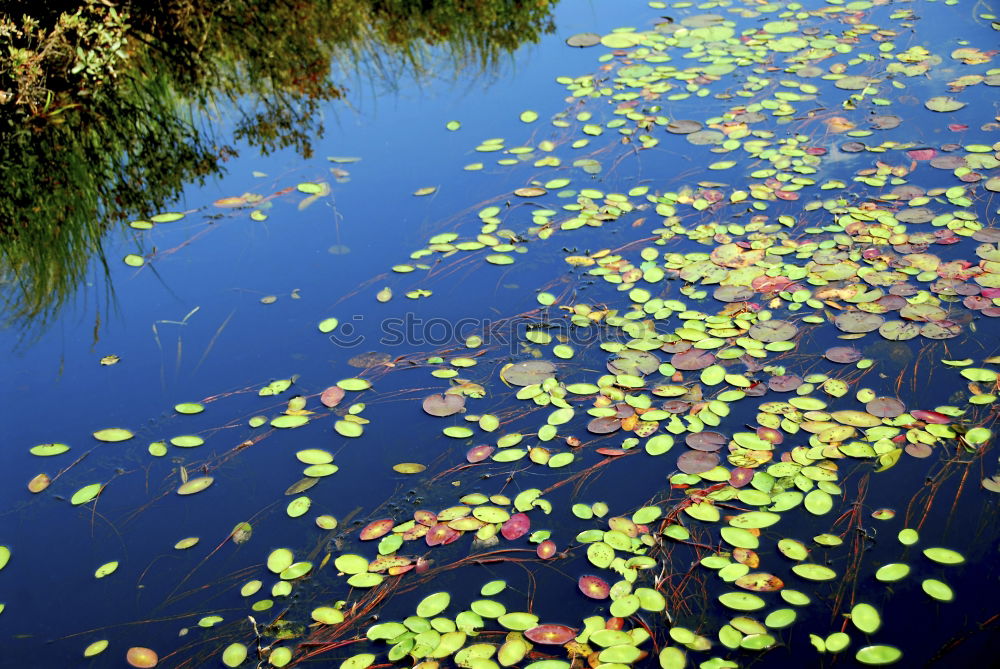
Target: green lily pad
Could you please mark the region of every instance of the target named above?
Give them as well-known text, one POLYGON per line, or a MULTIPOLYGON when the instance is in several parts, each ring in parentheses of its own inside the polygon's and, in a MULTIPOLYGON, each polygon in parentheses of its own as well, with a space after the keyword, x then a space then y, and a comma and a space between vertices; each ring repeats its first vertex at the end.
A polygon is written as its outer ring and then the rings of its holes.
POLYGON ((952 565, 961 564, 965 562, 965 557, 956 551, 950 549, 938 547, 931 547, 923 550, 923 554, 930 559, 941 564, 952 565))
POLYGON ((109 442, 121 442, 133 438, 134 434, 129 430, 122 428, 107 428, 93 432, 93 436, 100 441, 109 442))

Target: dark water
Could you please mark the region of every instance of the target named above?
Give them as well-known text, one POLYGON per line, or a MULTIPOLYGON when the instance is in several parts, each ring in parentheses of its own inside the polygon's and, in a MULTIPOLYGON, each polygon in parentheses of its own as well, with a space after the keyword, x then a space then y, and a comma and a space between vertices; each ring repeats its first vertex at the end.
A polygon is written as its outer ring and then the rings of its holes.
MULTIPOLYGON (((630 302, 617 287, 566 263, 564 257, 626 247, 631 261, 658 236, 661 216, 640 195, 629 198, 643 206, 601 226, 560 232, 546 241, 529 232, 533 210, 575 202, 575 197, 517 198, 514 189, 566 175, 573 187, 620 194, 644 185, 659 193, 763 181, 749 174, 769 165, 741 154, 736 169, 713 171, 707 165, 724 159, 655 126, 658 147, 636 152, 611 128, 580 150, 559 146, 563 168, 532 164, 493 165, 516 155, 473 151, 484 138, 504 137, 506 147, 587 136, 546 123, 554 115, 590 110, 597 124, 614 119, 608 99, 575 101, 554 78, 606 73, 613 49, 567 47, 567 36, 628 25, 641 29, 706 13, 738 16, 719 3, 659 9, 639 2, 579 1, 560 2, 554 13, 556 30, 482 76, 353 82, 348 99, 323 108, 328 128, 306 160, 289 148, 263 157, 247 146, 205 185, 191 184, 166 210, 186 213, 145 233, 120 225, 102 240, 111 270, 106 282, 97 270, 52 322, 14 325, 0 333, 4 350, 3 544, 11 547, 11 561, 0 574, 2 666, 123 666, 126 649, 137 645, 157 650, 163 666, 219 666, 221 650, 234 641, 256 648, 248 614, 263 627, 277 618, 308 625, 311 609, 363 597, 326 565, 265 612, 250 610, 279 579, 263 565, 273 549, 287 546, 302 561, 355 552, 374 559, 375 544, 358 542, 357 529, 376 518, 408 519, 415 509, 443 510, 468 493, 507 494, 550 486, 551 515, 531 510, 532 530, 551 530, 562 560, 498 561, 394 579, 399 592, 376 610, 380 621, 402 620, 427 593, 451 591, 453 618, 490 579, 507 579, 509 588, 495 598, 508 608, 579 629, 587 615, 609 616, 607 604, 580 597, 576 579, 598 571, 574 537, 604 523, 572 517, 572 504, 606 502, 617 517, 654 502, 667 509, 685 499, 681 486, 669 484, 682 444, 658 458, 635 452, 562 486, 565 479, 605 460, 594 447, 618 448, 626 435, 591 435, 580 403, 569 432, 586 442, 571 465, 557 470, 523 461, 463 467, 467 448, 516 431, 533 437, 551 410, 517 400, 500 375, 505 364, 539 358, 558 363, 560 382, 593 383, 610 358, 600 341, 630 339, 612 328, 573 333, 574 359, 562 362, 545 346, 522 341, 525 323, 537 323, 540 289, 560 297, 559 305, 584 304, 628 311, 630 302), (457 375, 484 387, 485 398, 466 400, 467 413, 499 415, 500 430, 457 440, 440 435, 443 427, 469 425, 461 415, 435 418, 420 411, 420 399, 453 383, 431 375, 427 357, 479 356, 463 339, 482 335, 484 354, 457 375), (502 225, 526 240, 512 265, 494 266, 473 253, 410 260, 437 233, 479 234, 479 210, 497 205, 502 225), (303 517, 288 518, 286 489, 303 476, 297 450, 328 449, 340 470, 305 492, 312 506, 303 517), (248 427, 251 416, 279 416, 291 395, 308 396, 311 424, 290 431, 248 427), (347 397, 334 413, 319 404, 318 394, 343 378, 370 378, 375 389, 347 397), (352 402, 365 402, 363 438, 343 438, 331 427, 352 402), (148 444, 193 433, 206 444, 152 457, 148 444), (189 478, 211 473, 213 486, 195 496, 177 496, 183 468, 189 478), (85 484, 107 483, 96 503, 71 506, 67 499, 85 484), (99 443, 92 431, 125 426, 136 435, 123 443, 99 443), (33 475, 69 469, 39 495, 24 489, 33 475), (267 197, 266 206, 232 208, 214 203, 249 193, 267 197), (367 351, 386 353, 389 363, 362 370, 348 360, 367 351), (71 451, 52 458, 32 457, 30 446, 66 442, 71 451), (295 379, 290 392, 262 398, 258 390, 276 379, 295 379), (565 167, 585 155, 602 161, 599 175, 565 167), (237 546, 228 535, 243 520, 254 525, 250 542, 237 546), (297 184, 327 182, 330 192, 309 202, 297 184), (351 521, 330 533, 314 526, 319 513, 351 521), (391 470, 400 461, 426 464, 426 472, 408 477, 391 470), (189 417, 172 411, 179 402, 202 402, 206 411, 189 417), (110 641, 107 652, 85 661, 83 649, 100 638, 110 641), (390 267, 423 260, 433 269, 401 275, 390 267), (260 593, 242 598, 238 589, 253 578, 264 581, 260 593), (118 260, 130 252, 148 257, 137 270, 118 260), (331 336, 316 328, 328 316, 341 322, 331 336), (115 573, 95 580, 94 570, 115 559, 115 573), (193 549, 172 548, 184 537, 200 537, 193 549), (201 629, 199 619, 221 615, 219 626, 201 629), (526 125, 517 116, 530 108, 540 120, 526 125), (407 290, 432 290, 430 298, 407 299, 407 290), (438 192, 417 198, 410 193, 432 185, 438 192), (384 304, 375 296, 387 286, 394 296, 384 304)), ((903 456, 897 466, 875 474, 870 460, 839 459, 841 494, 825 516, 796 510, 760 534, 761 571, 773 570, 813 599, 767 651, 729 650, 718 642, 718 628, 733 616, 715 597, 734 588, 695 563, 712 551, 681 544, 656 569, 683 597, 670 607, 673 622, 710 639, 710 652, 689 651, 689 664, 721 656, 745 666, 855 666, 854 652, 863 645, 887 644, 904 650, 901 666, 988 664, 997 651, 997 495, 979 484, 998 469, 991 443, 970 454, 951 439, 926 459, 903 456), (811 561, 837 569, 837 580, 818 583, 792 576, 774 544, 828 533, 845 535, 841 548, 811 544, 811 561), (882 627, 867 639, 843 617, 854 600, 873 603, 882 613, 882 627), (808 639, 845 629, 853 638, 848 651, 819 655, 808 639), (919 553, 929 545, 958 549, 967 561, 960 566, 937 566, 919 553), (873 572, 887 562, 910 562, 914 573, 898 584, 879 583, 873 572), (924 578, 939 578, 955 589, 955 602, 937 603, 920 590, 924 578), (921 543, 907 548, 894 538, 903 527, 920 527, 921 543), (897 511, 891 521, 871 518, 880 507, 897 511)), ((853 181, 859 168, 910 163, 900 149, 879 154, 843 152, 845 137, 817 119, 842 114, 862 123, 877 112, 900 115, 901 126, 857 141, 893 140, 917 148, 996 141, 992 87, 981 83, 954 94, 969 106, 954 114, 930 114, 922 105, 956 75, 987 72, 997 64, 958 65, 948 54, 966 42, 985 51, 997 43, 986 5, 928 3, 876 7, 878 26, 897 8, 917 12, 895 38, 900 50, 923 44, 946 60, 927 77, 905 77, 906 89, 879 88, 892 104, 856 113, 836 108, 848 93, 812 77, 823 93, 791 118, 759 124, 779 137, 797 133, 829 156, 813 179, 853 181)), ((977 314, 954 340, 913 339, 886 346, 876 331, 854 341, 827 324, 803 336, 787 373, 845 375, 852 385, 842 404, 816 390, 834 408, 858 408, 851 398, 861 387, 900 398, 910 410, 965 403, 968 382, 939 360, 993 356, 997 330, 990 315, 977 314), (824 361, 824 349, 852 344, 875 360, 868 373, 824 361)), ((833 223, 803 202, 829 195, 813 186, 802 199, 768 203, 767 215, 799 218, 797 236, 834 237, 805 228, 833 223)), ((706 119, 729 110, 734 100, 707 98, 659 102, 670 119, 706 119)), ((426 557, 441 568, 480 550, 465 536, 446 548, 407 543, 399 554, 426 557)), ((670 622, 660 613, 641 610, 628 626, 652 629, 658 649, 670 643, 670 622)), ((907 181, 927 189, 961 184, 951 172, 920 165, 907 181)), ((756 406, 736 404, 717 429, 728 436, 758 421, 756 406)), ((991 191, 980 187, 967 209, 988 227, 998 211, 991 191)), ((744 225, 757 211, 685 212, 690 227, 717 218, 744 225)), ((674 253, 709 252, 722 241, 675 238, 657 250, 674 253)), ((941 259, 971 258, 982 239, 931 248, 941 259)), ((320 665, 369 651, 359 642, 316 656, 320 665)), ((657 295, 694 304, 678 280, 665 280, 657 295)), ((315 650, 324 630, 297 631, 316 636, 297 648, 296 662, 315 650)), ((868 41, 819 65, 878 50, 868 41)), ((811 20, 825 32, 853 24, 832 18, 811 20)), ((853 205, 870 195, 856 184, 842 196, 853 205)), ((697 540, 727 550, 707 524, 697 540)), ((738 32, 775 18, 738 17, 738 32)), ((772 592, 757 619, 784 605, 772 592)), ((365 617, 344 638, 362 636, 373 620, 365 617)), ((994 413, 985 407, 973 425, 989 425, 994 413)), ((530 549, 536 546, 520 539, 496 547, 530 549)), ((207 119, 225 134, 232 119, 207 119)), ((704 312, 719 312, 709 287, 704 312)), ((820 304, 788 318, 835 309, 820 304)), ((565 313, 554 306, 547 316, 558 324, 565 313)), ((562 659, 558 645, 537 648, 562 659)), ((786 446, 807 443, 788 434, 786 446)))

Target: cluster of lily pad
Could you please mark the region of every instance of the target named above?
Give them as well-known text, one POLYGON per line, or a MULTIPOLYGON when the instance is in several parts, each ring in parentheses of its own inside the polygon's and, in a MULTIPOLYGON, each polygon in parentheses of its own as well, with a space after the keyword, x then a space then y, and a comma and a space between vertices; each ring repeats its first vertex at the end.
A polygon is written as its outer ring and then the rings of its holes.
MULTIPOLYGON (((263 650, 260 630, 241 623, 220 653, 225 666, 286 666, 310 657, 317 643, 371 643, 342 662, 342 669, 363 669, 383 660, 429 668, 444 660, 473 669, 516 666, 567 669, 582 660, 602 669, 622 669, 655 655, 662 669, 736 667, 745 656, 802 637, 821 653, 851 651, 862 664, 887 665, 902 658, 901 639, 882 639, 878 591, 865 591, 866 601, 817 601, 801 588, 851 578, 898 584, 923 567, 962 565, 963 554, 928 544, 913 561, 888 563, 863 576, 830 567, 849 552, 844 519, 846 476, 886 471, 906 456, 922 459, 947 449, 977 457, 992 446, 991 409, 998 385, 995 357, 977 363, 952 351, 942 363, 958 370, 970 394, 929 407, 906 401, 903 383, 883 384, 870 340, 935 342, 968 336, 978 318, 1000 316, 1000 232, 987 226, 982 199, 1000 189, 998 145, 946 143, 936 148, 901 138, 902 117, 884 112, 891 96, 944 60, 963 70, 947 92, 1000 84, 1000 72, 989 66, 993 53, 964 46, 939 57, 920 45, 902 50, 892 41, 918 21, 912 8, 881 8, 863 0, 820 7, 711 3, 725 14, 696 14, 641 30, 570 36, 570 47, 604 46, 599 73, 558 79, 574 107, 552 117, 553 136, 529 146, 489 137, 473 148, 507 168, 526 164, 553 172, 502 196, 533 205, 530 217, 490 204, 457 231, 441 232, 390 270, 399 275, 374 295, 379 302, 432 296, 419 277, 460 253, 479 253, 488 265, 509 266, 546 240, 599 235, 599 228, 650 225, 647 238, 619 248, 563 254, 571 282, 597 281, 599 298, 538 293, 538 306, 563 332, 589 330, 606 360, 596 375, 579 362, 591 352, 541 327, 527 331, 523 344, 540 357, 504 365, 495 384, 476 368, 489 357, 477 335, 463 342, 467 353, 428 358, 431 376, 448 384, 422 401, 422 412, 446 421, 442 436, 466 444, 463 467, 495 475, 516 461, 577 476, 595 459, 651 458, 669 474, 644 507, 610 516, 609 504, 576 502, 565 515, 535 486, 509 496, 501 490, 465 493, 443 508, 369 519, 356 533, 328 512, 314 516, 315 527, 336 541, 317 565, 288 548, 271 549, 259 576, 238 587, 251 615, 264 613, 324 569, 343 581, 343 598, 301 613, 309 632, 276 632, 263 650), (429 549, 440 563, 456 555, 453 543, 482 555, 502 542, 529 560, 547 561, 565 555, 576 573, 564 596, 583 595, 573 615, 595 605, 594 615, 544 622, 523 602, 500 602, 506 583, 492 580, 460 612, 447 591, 424 596, 412 616, 366 625, 352 612, 427 572, 429 549), (620 160, 641 160, 646 151, 718 153, 707 167, 726 183, 694 173, 609 193, 593 179, 620 160), (805 607, 822 607, 844 623, 826 632, 794 625, 805 607), (510 422, 466 404, 506 393, 520 410, 510 422), (712 597, 691 608, 690 565, 713 582, 712 597), (793 513, 820 529, 813 537, 787 536, 778 529, 793 513), (581 524, 576 534, 531 527, 539 514, 581 524), (807 345, 823 337, 842 340, 821 351, 807 345), (814 108, 832 97, 839 101, 835 114, 814 108), (677 115, 684 108, 707 111, 698 120, 677 115), (753 416, 744 428, 733 428, 732 415, 753 416), (882 12, 890 27, 880 27, 867 13, 882 12), (269 578, 269 595, 252 601, 269 578)), ((318 393, 294 394, 277 414, 251 417, 249 428, 297 429, 334 415, 332 432, 345 439, 363 438, 371 379, 346 378, 318 393), (359 399, 341 408, 347 392, 359 399)), ((286 514, 296 519, 315 511, 306 491, 339 470, 329 449, 311 447, 296 451, 303 477, 289 486, 286 514)), ((150 443, 153 457, 205 444, 203 436, 182 434, 150 443)), ((271 198, 250 194, 217 202, 215 206, 252 208, 251 217, 262 221, 271 198)), ((308 181, 279 194, 303 193, 300 208, 330 194, 328 183, 308 181)), ((215 482, 211 475, 191 477, 181 465, 177 495, 200 493, 215 482)), ((919 586, 934 601, 952 602, 956 592, 941 578, 926 577, 919 586)), ((919 113, 956 113, 966 105, 950 95, 932 95, 919 113)), ((72 505, 93 504, 108 483, 90 483, 70 495, 72 505)), ((257 391, 261 398, 283 395, 303 379, 273 380, 257 391)), ((128 442, 134 432, 116 426, 93 433, 102 442, 128 442)), ((133 666, 155 666, 155 652, 137 645, 127 656, 133 666)), ((132 226, 140 230, 181 219, 182 213, 166 213, 132 226)), ((52 442, 30 449, 40 457, 63 455, 70 447, 52 442)), ((42 472, 27 487, 38 494, 58 479, 42 472)), ((921 540, 913 527, 897 531, 903 550, 921 540)), ((247 542, 253 528, 243 522, 232 531, 233 542, 247 542)), ((419 476, 425 464, 398 463, 396 472, 419 476)), ((340 323, 330 315, 317 323, 320 333, 332 333, 340 323)), ((113 576, 117 560, 97 567, 96 578, 113 576)), ((203 403, 183 403, 177 414, 199 414, 203 403)), ((109 643, 97 639, 83 655, 103 653, 109 643)), ((983 480, 983 488, 1000 493, 999 475, 983 480)), ((541 115, 528 109, 519 120, 534 125, 541 115)), ((895 513, 879 509, 872 517, 891 523, 895 513)), ((221 616, 204 616, 199 627, 217 626, 221 616)), ((174 546, 185 551, 199 542, 189 536, 174 546)), ((140 267, 149 259, 130 254, 124 262, 140 267)), ((0 546, 0 570, 12 553, 0 546)), ((953 133, 968 128, 951 116, 953 133)))

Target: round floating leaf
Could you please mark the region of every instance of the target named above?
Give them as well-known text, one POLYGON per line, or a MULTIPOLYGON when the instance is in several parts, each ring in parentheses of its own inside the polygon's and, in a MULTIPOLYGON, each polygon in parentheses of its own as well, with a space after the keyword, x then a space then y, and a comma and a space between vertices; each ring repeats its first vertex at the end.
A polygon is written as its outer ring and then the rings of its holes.
POLYGON ((874 634, 881 626, 881 618, 877 610, 872 606, 866 603, 858 603, 851 609, 851 619, 853 623, 858 629, 867 634, 874 634))
POLYGON ((823 565, 803 563, 804 564, 797 564, 792 567, 792 571, 797 575, 807 580, 822 581, 835 579, 837 575, 835 571, 823 565))
POLYGON ((300 496, 289 503, 286 508, 286 512, 289 517, 296 518, 305 514, 311 506, 311 499, 306 496, 300 496))
POLYGON ((74 493, 70 500, 71 504, 75 506, 87 503, 95 499, 101 491, 103 487, 103 485, 99 483, 94 483, 83 487, 74 493))
POLYGON ((103 578, 115 572, 119 565, 118 561, 112 561, 107 563, 106 563, 97 568, 94 575, 97 579, 103 578))
POLYGON ((849 311, 838 314, 834 320, 834 324, 840 329, 845 332, 852 333, 867 333, 878 329, 885 322, 884 318, 876 314, 858 311, 849 311))
POLYGON ((108 640, 98 640, 88 645, 83 652, 83 656, 89 658, 100 654, 107 648, 109 644, 108 640))
POLYGON ((333 625, 341 623, 345 619, 344 615, 340 610, 333 607, 325 606, 321 606, 312 610, 311 615, 312 619, 318 622, 329 625, 333 625))
POLYGON ((359 555, 353 554, 345 554, 337 557, 334 561, 334 565, 338 571, 351 575, 363 573, 368 569, 369 564, 368 560, 359 555))
POLYGON ((750 593, 740 592, 727 592, 718 597, 719 601, 725 606, 732 609, 740 611, 751 611, 760 609, 765 607, 765 601, 758 596, 750 593))
POLYGON ((282 415, 271 420, 270 424, 272 427, 284 429, 299 427, 308 423, 309 421, 308 417, 303 415, 282 415))
POLYGON ((696 451, 692 450, 684 453, 678 458, 677 465, 678 469, 687 474, 700 474, 712 470, 719 464, 720 460, 719 456, 714 453, 701 451, 696 451))
POLYGON ((348 379, 344 379, 337 382, 337 386, 347 391, 362 391, 371 388, 371 382, 365 379, 357 378, 350 378, 348 379))
POLYGON ((950 112, 959 110, 966 106, 966 103, 957 100, 949 96, 934 96, 925 101, 925 107, 931 111, 942 112, 950 112))
POLYGON ((232 668, 238 667, 246 660, 248 653, 248 649, 244 644, 238 643, 232 643, 224 649, 222 656, 222 661, 225 666, 232 668))
POLYGON ((884 582, 893 582, 898 581, 904 578, 910 573, 910 569, 909 565, 902 563, 889 563, 879 568, 876 572, 875 576, 877 580, 884 582))
POLYGON ((961 564, 965 562, 965 557, 956 551, 950 549, 938 547, 931 547, 923 550, 923 554, 930 559, 941 564, 952 565, 961 564))
POLYGON ((157 653, 149 648, 141 647, 133 647, 128 649, 126 656, 126 660, 129 665, 138 669, 150 669, 157 666, 159 659, 157 653))
POLYGON ((758 341, 768 343, 784 341, 790 340, 797 334, 798 330, 797 326, 791 322, 780 320, 769 320, 758 323, 756 323, 749 329, 749 335, 758 341))
POLYGON ((456 394, 435 394, 424 398, 422 405, 423 411, 433 416, 444 417, 455 414, 464 410, 465 402, 464 396, 456 394))
POLYGON ((202 491, 208 488, 214 482, 214 478, 209 476, 204 476, 191 479, 177 488, 177 494, 182 495, 191 495, 202 491))
POLYGON ((399 463, 393 466, 393 470, 402 474, 415 474, 420 473, 426 470, 426 466, 419 463, 399 463))
POLYGON ((341 663, 339 669, 366 669, 374 663, 376 656, 369 653, 364 653, 352 656, 341 663))
POLYGON ((572 628, 563 625, 549 624, 536 626, 524 631, 524 636, 534 643, 556 645, 563 645, 573 639, 576 635, 576 631, 572 628))
POLYGON ((808 550, 805 545, 798 541, 791 539, 781 539, 778 543, 778 548, 781 553, 790 559, 798 561, 805 559, 808 555, 808 550))
POLYGON ((268 660, 270 664, 276 667, 282 667, 286 665, 291 661, 292 655, 292 650, 287 647, 279 647, 273 649, 268 657, 268 660))
POLYGON ((391 518, 387 518, 374 521, 370 523, 362 529, 359 536, 361 540, 366 541, 377 539, 391 531, 395 523, 391 518))
POLYGON ((927 579, 921 582, 921 586, 925 593, 938 601, 947 602, 953 601, 954 597, 954 592, 949 586, 941 581, 934 579, 927 579))
POLYGON ((204 405, 197 403, 178 403, 174 408, 178 413, 191 415, 200 413, 204 411, 204 405))
POLYGON ((501 371, 501 375, 508 383, 518 386, 527 386, 542 382, 546 379, 555 375, 556 369, 552 363, 544 361, 527 361, 525 362, 515 363, 501 371))
POLYGON ((285 580, 294 580, 303 576, 312 570, 313 564, 307 561, 302 561, 291 564, 291 565, 279 573, 279 578, 285 580))
POLYGON ((578 586, 581 592, 588 597, 594 599, 606 599, 610 593, 610 587, 607 582, 597 576, 591 575, 584 575, 579 578, 578 582, 578 586))
POLYGON ((129 430, 122 428, 107 428, 93 432, 93 436, 100 441, 109 442, 118 442, 127 440, 133 438, 134 434, 129 430))
POLYGON ((48 457, 58 455, 66 452, 71 449, 68 445, 60 443, 47 443, 37 445, 28 450, 29 452, 34 455, 42 457, 48 457))
POLYGON ((885 645, 865 646, 857 651, 855 657, 859 663, 868 665, 881 666, 888 665, 897 662, 902 656, 902 652, 897 648, 885 645))
POLYGON ((345 395, 345 390, 337 386, 332 386, 325 389, 320 396, 320 400, 323 405, 329 408, 332 408, 338 405, 345 395))
POLYGON ((583 48, 593 46, 601 43, 601 36, 595 33, 579 33, 571 36, 566 39, 566 44, 572 47, 583 48))
POLYGON ((438 592, 427 596, 419 603, 416 609, 416 614, 421 617, 426 618, 431 618, 437 615, 446 609, 450 603, 451 598, 449 592, 438 592))

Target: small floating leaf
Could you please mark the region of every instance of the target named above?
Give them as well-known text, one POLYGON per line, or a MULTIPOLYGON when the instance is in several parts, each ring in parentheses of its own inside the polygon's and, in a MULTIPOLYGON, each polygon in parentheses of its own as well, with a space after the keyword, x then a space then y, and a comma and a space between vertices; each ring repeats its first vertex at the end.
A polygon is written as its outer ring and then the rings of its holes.
POLYGON ((851 609, 851 619, 854 625, 863 632, 867 634, 872 634, 878 630, 881 626, 881 618, 877 610, 872 606, 866 603, 858 603, 851 609))
POLYGON ((920 584, 925 593, 938 601, 947 602, 953 601, 954 597, 954 592, 948 585, 939 580, 933 579, 926 579, 920 584))
POLYGON ((941 564, 954 565, 960 564, 965 562, 965 557, 956 551, 950 549, 938 547, 931 547, 923 550, 923 554, 930 559, 941 564))
POLYGON ((150 669, 154 667, 158 664, 158 656, 155 651, 148 648, 140 647, 133 647, 128 649, 126 656, 126 660, 129 665, 138 669, 150 669))
POLYGON ((70 500, 72 505, 79 505, 87 503, 95 499, 101 491, 103 487, 103 485, 99 483, 94 483, 83 487, 73 494, 70 500))
POLYGON ((182 495, 191 495, 202 491, 208 488, 214 482, 214 478, 209 476, 204 476, 195 478, 189 480, 178 488, 177 494, 182 495))
POLYGON ((133 438, 134 434, 129 430, 122 428, 107 428, 93 432, 93 436, 100 441, 109 442, 118 442, 127 440, 133 438))
POLYGON ((897 662, 902 656, 902 652, 897 648, 885 645, 874 645, 861 648, 856 653, 855 657, 861 664, 883 666, 897 662))
POLYGON ((95 572, 95 578, 99 579, 109 575, 115 572, 119 565, 118 561, 112 561, 99 566, 95 572))
POLYGON ((98 640, 88 645, 83 652, 83 656, 89 658, 100 654, 107 648, 109 644, 108 640, 98 640))
POLYGON ((225 666, 232 668, 238 667, 247 659, 248 649, 244 644, 238 643, 232 643, 224 649, 222 656, 222 661, 225 666))
POLYGON ((46 457, 58 455, 66 452, 71 449, 68 445, 60 443, 48 443, 35 446, 28 450, 31 454, 42 457, 46 457))
POLYGON ((416 615, 426 618, 431 618, 437 615, 446 609, 450 603, 451 599, 449 592, 438 592, 427 596, 419 603, 416 609, 416 615))

